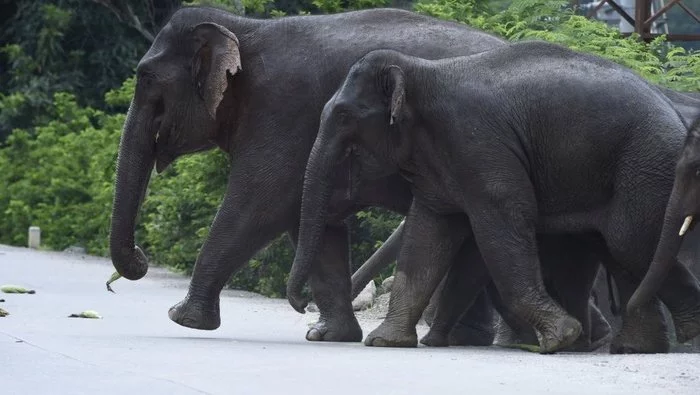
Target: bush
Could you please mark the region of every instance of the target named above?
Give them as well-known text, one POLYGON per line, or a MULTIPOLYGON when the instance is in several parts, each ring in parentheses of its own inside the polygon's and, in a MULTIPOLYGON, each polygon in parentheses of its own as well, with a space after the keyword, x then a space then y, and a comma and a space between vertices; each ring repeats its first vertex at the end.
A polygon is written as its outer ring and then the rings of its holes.
POLYGON ((0 196, 0 212, 4 217, 0 224, 0 242, 25 246, 27 229, 30 224, 42 227, 43 243, 52 248, 61 249, 74 244, 83 245, 94 253, 105 254, 113 183, 114 166, 120 131, 124 120, 124 114, 109 115, 95 109, 78 107, 74 96, 66 93, 56 93, 51 111, 53 120, 30 131, 15 129, 0 152, 0 182, 3 192, 0 196))

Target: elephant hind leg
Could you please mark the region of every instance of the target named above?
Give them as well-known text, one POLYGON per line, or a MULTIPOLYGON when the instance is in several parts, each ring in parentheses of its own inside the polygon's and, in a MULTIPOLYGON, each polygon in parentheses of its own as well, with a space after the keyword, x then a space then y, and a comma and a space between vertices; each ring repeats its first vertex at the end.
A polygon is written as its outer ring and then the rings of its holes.
MULTIPOLYGON (((566 349, 570 351, 590 351, 593 345, 592 315, 596 315, 596 330, 603 331, 605 327, 600 320, 606 321, 590 301, 591 292, 600 265, 598 256, 581 237, 570 235, 548 235, 541 237, 540 250, 546 286, 549 292, 561 305, 566 311, 581 322, 583 329, 582 334, 572 346, 566 349)), ((597 333, 596 343, 603 342, 606 335, 602 333, 597 333)), ((609 337, 610 328, 607 324, 609 337)))
POLYGON ((459 319, 449 333, 448 341, 450 346, 488 346, 492 345, 495 338, 495 328, 494 311, 485 289, 483 288, 472 305, 459 319))
POLYGON ((489 218, 472 218, 472 227, 480 249, 487 263, 492 278, 505 305, 517 315, 534 327, 537 331, 541 353, 551 353, 569 347, 580 335, 582 330, 581 323, 569 314, 547 294, 542 280, 541 269, 535 237, 534 221, 527 219, 536 217, 536 205, 499 201, 476 208, 473 212, 485 214, 489 218))
POLYGON ((482 289, 489 280, 489 276, 474 240, 470 239, 463 244, 452 265, 445 279, 439 296, 436 300, 437 306, 430 330, 421 340, 421 343, 430 346, 465 345, 491 345, 493 340, 492 308, 482 289))

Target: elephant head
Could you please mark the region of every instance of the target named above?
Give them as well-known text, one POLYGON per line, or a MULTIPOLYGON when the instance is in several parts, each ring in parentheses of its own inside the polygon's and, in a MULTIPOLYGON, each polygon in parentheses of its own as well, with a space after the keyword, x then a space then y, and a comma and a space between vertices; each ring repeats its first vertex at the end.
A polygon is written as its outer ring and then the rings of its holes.
POLYGON ((222 101, 230 77, 234 76, 241 68, 238 39, 229 29, 217 23, 187 21, 180 10, 159 33, 151 47, 137 65, 136 87, 123 129, 119 148, 110 237, 110 251, 113 264, 120 275, 131 280, 141 279, 146 273, 148 268, 147 259, 141 249, 135 245, 134 236, 136 217, 144 197, 154 164, 157 172, 161 173, 179 156, 216 147, 217 138, 217 109, 222 101))
POLYGON ((676 166, 674 183, 666 209, 662 230, 653 260, 643 280, 628 303, 628 310, 633 310, 650 300, 659 289, 678 254, 685 234, 694 226, 697 220, 695 218, 700 211, 700 119, 696 119, 690 127, 679 159, 676 166))
POLYGON ((339 89, 326 104, 321 115, 320 129, 312 149, 305 172, 298 245, 287 286, 287 294, 290 304, 302 314, 307 303, 301 296, 301 290, 310 273, 311 266, 321 248, 323 231, 329 214, 328 209, 333 189, 332 181, 335 167, 348 158, 351 162, 348 186, 359 185, 358 177, 365 181, 387 177, 398 172, 398 163, 403 161, 410 151, 410 141, 406 135, 401 135, 399 130, 409 127, 412 117, 405 99, 406 95, 405 77, 403 69, 384 56, 384 52, 390 52, 396 59, 400 55, 391 51, 373 51, 354 64, 339 89))

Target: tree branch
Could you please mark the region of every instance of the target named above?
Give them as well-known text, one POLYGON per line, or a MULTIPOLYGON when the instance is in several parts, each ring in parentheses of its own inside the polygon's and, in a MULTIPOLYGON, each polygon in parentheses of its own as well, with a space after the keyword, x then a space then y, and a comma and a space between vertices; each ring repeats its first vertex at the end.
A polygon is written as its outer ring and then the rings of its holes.
POLYGON ((117 18, 120 22, 124 23, 137 31, 151 43, 154 41, 154 35, 147 29, 143 26, 140 20, 129 5, 125 1, 115 0, 116 1, 108 0, 92 0, 92 1, 105 7, 111 11, 117 18))

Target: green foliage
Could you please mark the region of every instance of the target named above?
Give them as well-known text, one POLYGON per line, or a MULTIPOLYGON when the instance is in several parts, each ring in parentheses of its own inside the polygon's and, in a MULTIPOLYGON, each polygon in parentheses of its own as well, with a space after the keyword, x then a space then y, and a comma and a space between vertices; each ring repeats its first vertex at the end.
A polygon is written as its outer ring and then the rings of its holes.
MULTIPOLYGON (((117 86, 132 73, 139 59, 150 43, 141 32, 129 24, 130 16, 124 15, 117 17, 113 11, 95 1, 69 0, 40 1, 20 0, 2 9, 8 12, 0 17, 2 21, 0 55, 0 89, 0 144, 15 127, 30 130, 33 126, 49 122, 54 92, 72 92, 80 104, 103 110, 103 97, 105 92, 117 86)), ((116 0, 103 2, 130 8, 138 14, 141 30, 152 35, 158 24, 176 4, 176 0, 160 0, 157 7, 149 1, 135 0, 116 0)))
POLYGON ((100 254, 105 252, 113 184, 114 165, 120 130, 124 120, 124 114, 109 115, 89 107, 83 108, 78 105, 74 96, 67 93, 56 93, 50 113, 52 120, 36 127, 32 131, 17 129, 9 136, 6 147, 0 150, 0 185, 3 192, 0 196, 0 212, 3 216, 0 226, 0 243, 26 245, 27 230, 30 225, 40 226, 42 230, 42 242, 50 247, 60 249, 76 244, 85 246, 89 251, 100 254))
POLYGON ((625 38, 615 29, 603 23, 577 15, 568 6, 568 1, 560 0, 515 0, 503 11, 494 14, 472 4, 474 0, 419 0, 416 6, 416 11, 442 18, 461 22, 506 38, 513 41, 537 39, 557 43, 575 50, 600 56, 628 67, 650 81, 681 91, 700 91, 700 52, 690 52, 681 47, 669 45, 662 36, 649 43, 644 43, 635 35, 625 38))
MULTIPOLYGON (((244 14, 244 5, 247 9, 247 2, 251 0, 183 0, 183 5, 189 6, 193 6, 197 5, 202 6, 212 6, 218 8, 223 9, 236 14, 244 14)), ((264 0, 252 0, 255 1, 266 1, 264 0)))
POLYGON ((325 13, 335 13, 348 10, 353 10, 382 7, 387 6, 389 2, 388 0, 313 0, 312 4, 325 13))
MULTIPOLYGON (((352 246, 351 250, 353 271, 357 270, 383 243, 391 234, 399 224, 403 217, 395 213, 389 211, 376 208, 371 208, 367 210, 358 212, 352 222, 351 234, 352 246)), ((390 276, 394 269, 395 263, 382 272, 379 277, 384 278, 390 276)))
POLYGON ((206 237, 211 223, 225 191, 227 173, 229 168, 226 156, 222 152, 213 151, 205 154, 185 156, 179 159, 162 175, 152 177, 148 195, 142 209, 142 214, 145 231, 140 239, 144 241, 148 252, 155 262, 166 263, 176 269, 187 272, 191 270, 201 246, 206 237))

